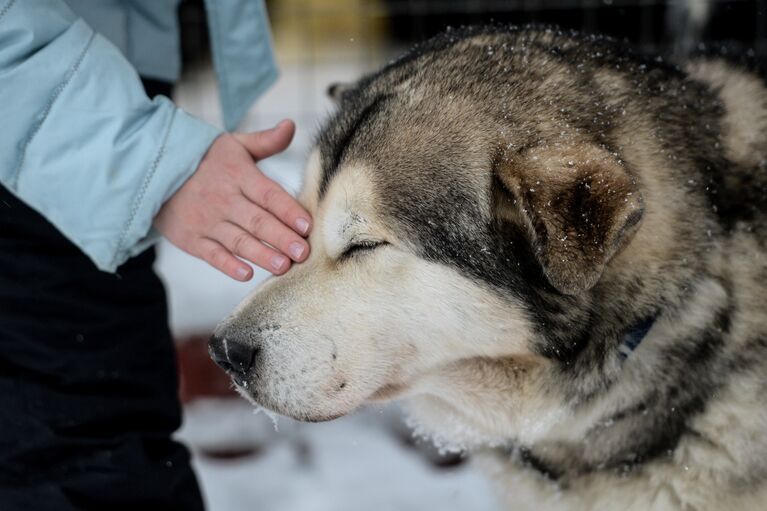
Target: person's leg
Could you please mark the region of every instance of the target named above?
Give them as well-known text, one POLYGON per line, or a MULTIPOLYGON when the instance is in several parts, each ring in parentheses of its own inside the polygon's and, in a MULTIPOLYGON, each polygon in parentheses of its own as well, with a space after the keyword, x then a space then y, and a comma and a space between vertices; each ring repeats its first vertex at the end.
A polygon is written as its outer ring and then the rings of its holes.
POLYGON ((151 249, 129 261, 114 275, 101 272, 47 221, 0 186, 0 508, 5 511, 28 510, 120 510, 125 509, 202 510, 202 501, 186 448, 170 439, 180 422, 175 356, 167 323, 166 297, 161 283, 152 268, 154 254, 151 249))

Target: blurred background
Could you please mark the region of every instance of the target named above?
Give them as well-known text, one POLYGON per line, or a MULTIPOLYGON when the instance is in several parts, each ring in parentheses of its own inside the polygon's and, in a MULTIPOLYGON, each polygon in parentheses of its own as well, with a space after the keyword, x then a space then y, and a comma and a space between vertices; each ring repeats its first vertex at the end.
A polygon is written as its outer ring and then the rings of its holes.
MULTIPOLYGON (((404 510, 426 509, 488 511, 497 509, 489 483, 471 468, 465 457, 438 453, 426 442, 414 440, 395 405, 363 410, 351 416, 323 424, 302 424, 258 412, 234 394, 225 375, 208 359, 206 341, 214 326, 268 274, 257 269, 253 282, 237 283, 166 243, 161 244, 157 267, 168 287, 172 329, 178 344, 182 399, 185 405, 185 423, 178 435, 190 445, 210 511, 271 510, 289 511, 404 510)), ((262 169, 293 193, 299 190, 306 157, 319 127, 333 107, 324 92, 331 83, 349 81, 380 66, 415 44, 451 26, 485 23, 540 23, 610 35, 633 43, 642 51, 677 61, 693 54, 716 54, 738 61, 765 76, 767 57, 767 2, 750 0, 456 0, 267 0, 276 55, 281 71, 279 82, 255 105, 240 128, 244 130, 265 129, 286 116, 296 121, 299 130, 289 150, 260 164, 262 169)), ((185 72, 173 95, 181 107, 220 127, 221 117, 210 58, 203 0, 183 0, 180 9, 185 72)))

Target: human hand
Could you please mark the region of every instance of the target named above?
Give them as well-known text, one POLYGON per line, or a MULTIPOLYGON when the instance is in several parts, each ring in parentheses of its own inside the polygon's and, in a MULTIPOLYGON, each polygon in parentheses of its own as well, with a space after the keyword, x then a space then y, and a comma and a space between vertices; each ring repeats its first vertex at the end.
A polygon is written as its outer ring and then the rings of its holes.
POLYGON ((253 276, 252 268, 237 257, 247 260, 275 274, 282 274, 289 269, 293 261, 299 262, 305 260, 309 253, 309 245, 302 236, 308 235, 311 225, 311 217, 302 206, 279 185, 264 175, 256 166, 256 162, 283 151, 289 144, 295 131, 294 122, 285 120, 270 130, 248 133, 222 134, 214 141, 195 172, 187 181, 162 207, 154 219, 154 226, 172 243, 183 250, 205 261, 236 280, 247 281, 253 276))

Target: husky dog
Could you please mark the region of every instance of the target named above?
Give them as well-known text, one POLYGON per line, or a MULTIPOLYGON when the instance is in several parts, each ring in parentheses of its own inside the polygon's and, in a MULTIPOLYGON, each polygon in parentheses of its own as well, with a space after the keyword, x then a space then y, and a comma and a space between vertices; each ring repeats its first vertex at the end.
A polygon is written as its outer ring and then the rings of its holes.
POLYGON ((273 411, 306 421, 331 420, 371 401, 404 398, 419 429, 444 447, 473 451, 497 481, 508 510, 767 510, 767 89, 758 78, 720 61, 695 61, 683 68, 640 56, 614 40, 540 28, 477 27, 445 32, 355 84, 332 87, 340 107, 321 132, 308 165, 302 201, 315 218, 310 259, 283 276, 266 281, 217 327, 209 349, 245 397, 273 411))

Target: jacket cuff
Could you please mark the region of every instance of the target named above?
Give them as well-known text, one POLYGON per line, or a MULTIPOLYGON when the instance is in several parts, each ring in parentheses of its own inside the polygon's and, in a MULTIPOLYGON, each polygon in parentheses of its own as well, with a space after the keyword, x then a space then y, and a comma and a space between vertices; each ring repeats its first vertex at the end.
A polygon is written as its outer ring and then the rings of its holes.
POLYGON ((176 107, 149 168, 146 172, 119 240, 114 259, 110 265, 102 270, 114 271, 129 258, 142 252, 158 240, 161 234, 152 227, 153 221, 163 204, 172 197, 175 193, 195 171, 214 140, 223 132, 176 107))

